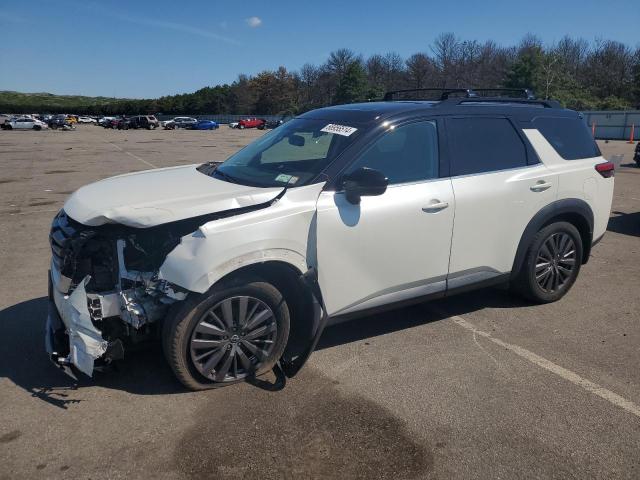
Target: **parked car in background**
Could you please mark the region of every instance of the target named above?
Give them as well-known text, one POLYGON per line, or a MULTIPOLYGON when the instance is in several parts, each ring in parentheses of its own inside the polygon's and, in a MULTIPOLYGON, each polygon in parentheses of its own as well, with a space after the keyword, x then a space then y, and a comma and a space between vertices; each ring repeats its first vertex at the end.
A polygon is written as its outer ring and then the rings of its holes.
POLYGON ((640 168, 640 143, 639 141, 636 145, 634 157, 634 161, 635 161, 637 166, 640 168))
POLYGON ((35 119, 30 117, 23 117, 25 116, 12 119, 2 125, 2 128, 8 130, 16 129, 25 130, 38 130, 47 129, 48 125, 40 120, 35 119))
POLYGON ((266 122, 264 119, 261 119, 253 117, 252 118, 248 118, 242 119, 238 122, 237 128, 239 129, 252 128, 259 128, 263 126, 266 122))
POLYGON ((198 130, 214 130, 219 128, 219 126, 217 122, 210 120, 199 120, 196 124, 192 125, 191 129, 198 130))
POLYGON ((138 129, 142 128, 150 130, 157 128, 160 126, 159 122, 154 115, 139 115, 137 116, 129 117, 129 128, 138 129))
POLYGON ((104 128, 110 129, 127 130, 130 128, 130 120, 125 117, 121 117, 117 118, 114 118, 108 121, 104 124, 104 128))
POLYGON ((80 116, 77 118, 77 122, 79 123, 86 124, 91 124, 96 123, 96 120, 94 118, 86 116, 80 116))
POLYGON ((110 116, 105 116, 98 119, 97 124, 97 125, 105 127, 110 121, 116 119, 116 117, 110 116))
POLYGON ((275 120, 271 120, 265 121, 265 123, 257 127, 257 128, 262 130, 265 129, 273 129, 278 127, 282 125, 292 118, 291 116, 284 116, 284 115, 280 118, 275 120))
POLYGON ((238 122, 231 122, 227 124, 229 125, 228 126, 233 129, 238 127, 238 122))
POLYGON ((167 121, 161 122, 161 124, 165 129, 169 129, 188 128, 196 124, 198 121, 197 119, 190 117, 176 117, 167 121))
POLYGON ((52 129, 63 129, 67 130, 75 128, 73 124, 69 122, 66 115, 61 114, 59 115, 54 115, 49 118, 47 122, 48 126, 52 129))

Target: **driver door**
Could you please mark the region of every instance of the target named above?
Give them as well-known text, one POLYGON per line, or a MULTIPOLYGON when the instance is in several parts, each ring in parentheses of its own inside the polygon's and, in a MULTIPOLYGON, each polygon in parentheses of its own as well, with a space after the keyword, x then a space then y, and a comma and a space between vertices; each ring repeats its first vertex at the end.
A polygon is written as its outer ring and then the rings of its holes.
POLYGON ((375 141, 346 169, 347 174, 365 166, 380 171, 390 180, 386 192, 378 196, 363 196, 359 204, 348 203, 343 191, 323 191, 319 197, 317 205, 317 271, 325 307, 329 315, 347 314, 409 299, 444 292, 446 287, 455 206, 451 180, 439 178, 438 132, 435 121, 420 121, 390 129, 375 141))

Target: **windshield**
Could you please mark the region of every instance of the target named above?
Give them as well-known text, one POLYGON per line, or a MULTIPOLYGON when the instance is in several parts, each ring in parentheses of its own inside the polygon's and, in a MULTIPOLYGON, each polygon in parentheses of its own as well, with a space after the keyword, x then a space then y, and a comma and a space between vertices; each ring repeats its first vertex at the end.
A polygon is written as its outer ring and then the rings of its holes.
POLYGON ((238 152, 218 167, 211 175, 217 178, 232 182, 261 187, 288 186, 292 187, 305 185, 311 181, 348 147, 361 132, 359 127, 332 124, 325 120, 294 119, 265 135, 238 152))

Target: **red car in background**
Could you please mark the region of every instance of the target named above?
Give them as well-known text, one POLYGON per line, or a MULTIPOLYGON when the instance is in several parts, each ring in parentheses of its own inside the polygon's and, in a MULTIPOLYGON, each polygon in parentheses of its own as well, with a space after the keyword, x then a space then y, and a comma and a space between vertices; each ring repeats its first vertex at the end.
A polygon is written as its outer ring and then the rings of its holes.
POLYGON ((236 128, 240 129, 251 128, 256 128, 264 126, 266 124, 266 120, 253 117, 254 118, 247 118, 239 120, 238 124, 236 128))

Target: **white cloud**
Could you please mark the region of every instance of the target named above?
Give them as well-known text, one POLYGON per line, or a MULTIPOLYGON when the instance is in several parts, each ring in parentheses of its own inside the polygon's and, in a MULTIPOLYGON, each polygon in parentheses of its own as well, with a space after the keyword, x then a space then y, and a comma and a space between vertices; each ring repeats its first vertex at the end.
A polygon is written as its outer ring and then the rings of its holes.
POLYGON ((263 20, 256 16, 253 16, 246 19, 246 22, 249 27, 254 28, 261 26, 263 20))

